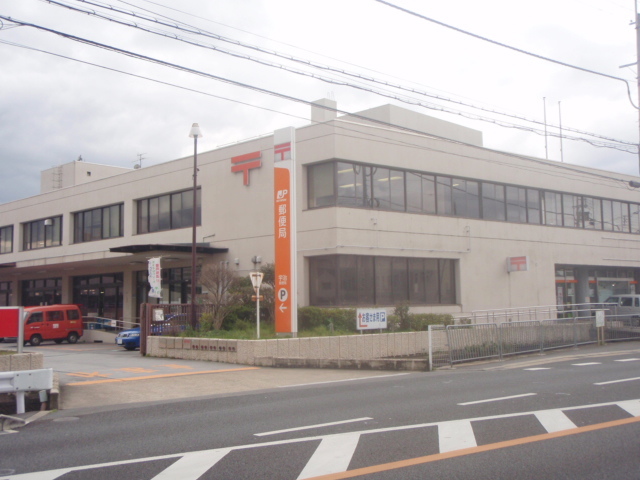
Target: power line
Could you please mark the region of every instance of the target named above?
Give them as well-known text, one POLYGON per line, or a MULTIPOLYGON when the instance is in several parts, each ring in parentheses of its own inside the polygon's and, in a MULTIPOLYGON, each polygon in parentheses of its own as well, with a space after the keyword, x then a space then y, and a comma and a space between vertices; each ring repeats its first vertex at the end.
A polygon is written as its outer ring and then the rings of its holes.
MULTIPOLYGON (((128 23, 121 19, 99 14, 95 11, 84 10, 52 0, 41 0, 41 1, 133 28, 187 43, 191 45, 214 50, 218 52, 258 63, 267 66, 306 76, 332 84, 342 86, 346 86, 396 100, 416 106, 490 123, 507 128, 513 128, 541 135, 541 130, 513 123, 506 122, 474 114, 453 110, 434 104, 426 104, 417 100, 409 100, 396 95, 353 84, 342 80, 340 81, 293 69, 280 64, 273 64, 253 57, 224 50, 216 46, 206 45, 171 34, 166 34, 159 31, 143 27, 139 22, 128 23)), ((302 64, 315 68, 357 78, 364 81, 375 83, 448 102, 498 115, 509 117, 536 125, 542 126, 544 122, 528 119, 524 117, 501 112, 442 97, 415 89, 338 69, 282 54, 208 32, 196 27, 162 16, 176 23, 172 24, 166 23, 157 19, 118 9, 111 4, 102 4, 85 0, 76 0, 77 2, 87 4, 144 20, 188 33, 212 38, 302 64), (189 28, 179 27, 179 23, 189 28)), ((581 141, 600 148, 612 148, 627 153, 637 154, 637 144, 571 128, 564 126, 563 130, 615 143, 597 142, 580 137, 564 135, 563 138, 576 141, 581 141), (624 145, 628 148, 620 147, 614 144, 624 145)), ((558 134, 552 133, 550 135, 558 138, 558 134)))
MULTIPOLYGON (((432 138, 446 142, 461 145, 475 149, 495 153, 501 156, 522 160, 536 164, 554 168, 572 175, 584 177, 581 181, 589 181, 588 178, 596 178, 600 180, 606 180, 623 187, 628 186, 628 180, 609 176, 572 167, 566 164, 557 164, 514 153, 498 151, 434 135, 356 114, 336 109, 335 111, 359 120, 364 120, 378 124, 379 127, 400 130, 427 138, 432 138)), ((271 109, 190 88, 108 67, 35 48, 0 40, 1 43, 44 53, 138 78, 173 87, 269 111, 297 118, 308 119, 271 109)), ((479 158, 464 154, 431 148, 405 141, 393 140, 394 144, 403 144, 409 147, 445 154, 457 157, 514 167, 513 164, 487 158, 479 158)), ((167 66, 218 80, 219 78, 211 75, 146 57, 140 56, 140 59, 148 59, 154 63, 167 66)), ((42 27, 12 19, 16 23, 54 33, 70 39, 80 41, 85 40, 42 27)), ((269 94, 297 102, 324 108, 322 105, 269 91, 263 91, 269 94)), ((363 132, 345 127, 344 118, 337 126, 337 128, 362 134, 363 132)), ((521 166, 514 166, 517 168, 539 172, 543 170, 532 165, 531 167, 521 166)), ((383 139, 386 143, 392 140, 379 135, 364 133, 368 136, 383 139)), ((102 48, 120 53, 118 48, 103 46, 102 48)), ((86 39, 83 43, 95 46, 102 46, 86 39)), ((128 51, 127 56, 137 58, 136 54, 128 51)), ((227 82, 241 86, 245 85, 234 81, 227 82)), ((251 89, 259 91, 263 90, 255 87, 251 89)), ((561 177, 570 178, 563 175, 554 175, 561 177)), ((8 19, 1 15, 0 19, 8 19)), ((544 172, 550 175, 555 176, 551 173, 544 172)))
POLYGON ((505 48, 552 63, 584 72, 623 82, 626 86, 629 101, 634 108, 640 108, 634 104, 631 96, 631 92, 629 82, 625 79, 571 64, 537 54, 493 40, 488 38, 439 21, 399 6, 384 0, 372 0, 398 10, 426 21, 428 21, 471 37, 505 48))

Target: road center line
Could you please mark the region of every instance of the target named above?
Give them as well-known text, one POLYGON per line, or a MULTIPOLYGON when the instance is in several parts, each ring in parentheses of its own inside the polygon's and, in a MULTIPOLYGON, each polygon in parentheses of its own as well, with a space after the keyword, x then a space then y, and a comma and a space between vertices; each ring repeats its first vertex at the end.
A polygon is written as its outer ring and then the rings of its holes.
POLYGON ((573 366, 584 366, 599 365, 602 363, 600 362, 585 362, 587 363, 582 363, 570 364, 573 366))
POLYGON ((281 385, 277 387, 281 388, 288 388, 293 387, 308 386, 325 384, 354 381, 372 379, 391 377, 409 375, 409 373, 402 373, 398 374, 394 374, 374 376, 354 378, 345 379, 319 382, 299 384, 289 385, 281 385))
POLYGON ((639 358, 629 358, 625 359, 621 359, 615 360, 617 362, 625 362, 636 361, 640 360, 639 358))
POLYGON ((507 400, 511 399, 538 395, 535 393, 525 393, 527 394, 522 394, 516 395, 489 399, 474 401, 462 403, 458 403, 457 405, 462 406, 472 405, 476 404, 492 402, 497 401, 507 400))
POLYGON ((426 456, 351 470, 345 472, 320 476, 308 479, 306 480, 339 480, 358 477, 418 465, 484 452, 492 451, 510 447, 522 445, 594 431, 626 425, 634 423, 640 422, 640 416, 630 418, 581 427, 573 429, 527 437, 490 444, 443 453, 426 456))
POLYGON ((615 380, 602 382, 596 383, 593 384, 598 386, 605 385, 619 383, 631 381, 635 381, 640 380, 640 377, 636 377, 632 378, 623 379, 615 380))
POLYGON ((373 419, 370 417, 363 417, 361 418, 353 419, 326 423, 292 428, 274 431, 259 433, 254 434, 254 436, 265 436, 291 432, 324 427, 358 422, 369 420, 373 419))

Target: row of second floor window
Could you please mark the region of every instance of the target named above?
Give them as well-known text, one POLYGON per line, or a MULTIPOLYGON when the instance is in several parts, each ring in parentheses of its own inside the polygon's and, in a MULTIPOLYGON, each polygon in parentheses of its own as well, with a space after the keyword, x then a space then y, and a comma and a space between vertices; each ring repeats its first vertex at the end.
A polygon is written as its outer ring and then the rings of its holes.
MULTIPOLYGON (((180 192, 148 198, 137 201, 137 233, 141 234, 188 227, 193 225, 193 190, 180 192)), ((124 236, 124 204, 116 204, 73 213, 73 243, 81 243, 124 236)), ((31 250, 62 245, 62 215, 28 222, 22 224, 22 250, 31 250)), ((14 226, 0 227, 0 254, 13 252, 14 226)), ((201 225, 201 212, 200 189, 197 189, 196 225, 201 225)))
POLYGON ((452 216, 521 223, 621 232, 640 234, 640 204, 518 186, 501 184, 376 166, 334 161, 310 166, 308 170, 308 203, 310 208, 335 206, 366 208, 414 213, 452 216))

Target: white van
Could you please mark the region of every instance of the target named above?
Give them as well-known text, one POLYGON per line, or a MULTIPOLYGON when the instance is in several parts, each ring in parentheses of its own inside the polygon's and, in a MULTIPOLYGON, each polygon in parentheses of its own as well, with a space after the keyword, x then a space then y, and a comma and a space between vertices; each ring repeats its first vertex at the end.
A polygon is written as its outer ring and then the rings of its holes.
POLYGON ((614 320, 623 320, 633 326, 640 326, 640 295, 632 294, 624 294, 620 295, 613 295, 606 299, 604 307, 607 311, 607 316, 614 320))

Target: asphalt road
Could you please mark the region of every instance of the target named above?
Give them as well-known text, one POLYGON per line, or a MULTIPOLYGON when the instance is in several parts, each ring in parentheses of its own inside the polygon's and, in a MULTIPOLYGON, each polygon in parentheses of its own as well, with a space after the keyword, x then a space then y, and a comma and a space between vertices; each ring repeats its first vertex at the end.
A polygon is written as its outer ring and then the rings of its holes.
POLYGON ((149 403, 93 411, 84 409, 56 412, 9 435, 0 435, 0 479, 98 479, 102 478, 171 479, 274 479, 325 478, 409 479, 413 478, 482 479, 510 478, 527 479, 640 479, 640 352, 628 344, 626 350, 603 355, 595 349, 593 357, 548 359, 497 365, 493 364, 429 373, 416 373, 287 386, 187 400, 149 403))

